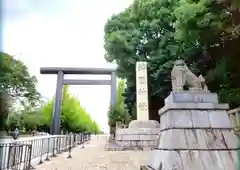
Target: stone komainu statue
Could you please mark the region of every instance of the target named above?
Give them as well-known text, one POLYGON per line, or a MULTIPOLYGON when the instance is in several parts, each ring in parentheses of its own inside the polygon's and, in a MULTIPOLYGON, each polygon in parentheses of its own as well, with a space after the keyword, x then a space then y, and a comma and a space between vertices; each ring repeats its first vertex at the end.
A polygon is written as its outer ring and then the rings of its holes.
POLYGON ((189 70, 189 69, 183 60, 176 60, 175 63, 171 73, 172 86, 172 90, 175 91, 183 91, 185 84, 189 89, 191 91, 208 91, 208 89, 206 85, 205 80, 201 74, 199 77, 198 77, 189 70))

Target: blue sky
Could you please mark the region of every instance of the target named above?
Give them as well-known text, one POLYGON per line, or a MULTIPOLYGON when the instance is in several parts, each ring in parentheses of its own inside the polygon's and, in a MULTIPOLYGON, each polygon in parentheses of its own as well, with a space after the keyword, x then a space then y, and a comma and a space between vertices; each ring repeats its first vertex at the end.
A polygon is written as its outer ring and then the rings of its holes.
MULTIPOLYGON (((56 80, 56 76, 52 75, 40 75, 39 72, 40 67, 57 66, 68 67, 115 67, 104 60, 105 51, 103 47, 104 25, 109 17, 113 14, 121 11, 128 7, 132 0, 89 0, 85 1, 81 0, 3 0, 3 48, 4 52, 8 53, 23 61, 28 67, 31 74, 37 76, 39 82, 37 86, 41 94, 46 98, 51 99, 55 93, 56 80)), ((81 100, 81 105, 85 107, 91 115, 100 125, 104 131, 108 131, 107 120, 107 111, 110 100, 110 88, 107 86, 70 86, 70 92, 77 96, 81 100)), ((67 76, 67 78, 102 79, 111 79, 107 76, 83 76, 67 76)))

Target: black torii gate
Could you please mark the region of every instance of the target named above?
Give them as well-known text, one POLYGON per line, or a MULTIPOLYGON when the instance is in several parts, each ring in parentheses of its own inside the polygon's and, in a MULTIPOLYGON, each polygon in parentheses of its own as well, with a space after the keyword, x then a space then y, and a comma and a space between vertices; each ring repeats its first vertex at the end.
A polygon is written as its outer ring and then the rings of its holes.
POLYGON ((117 100, 117 78, 115 72, 117 70, 110 68, 78 68, 58 67, 44 67, 40 68, 40 73, 43 74, 57 74, 57 75, 56 95, 55 100, 53 112, 53 116, 52 123, 51 134, 55 135, 60 134, 60 114, 62 102, 62 91, 63 85, 110 85, 111 87, 111 104, 112 106, 116 104, 117 100), (64 74, 76 74, 80 75, 84 74, 99 75, 111 75, 111 80, 94 80, 74 79, 64 79, 64 74))

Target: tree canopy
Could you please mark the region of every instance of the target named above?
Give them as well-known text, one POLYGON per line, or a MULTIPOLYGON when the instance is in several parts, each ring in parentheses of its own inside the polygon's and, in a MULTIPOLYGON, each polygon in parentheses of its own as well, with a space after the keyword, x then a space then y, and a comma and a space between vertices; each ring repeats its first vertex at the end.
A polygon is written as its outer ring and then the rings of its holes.
POLYGON ((40 94, 37 92, 36 85, 37 82, 36 77, 30 75, 27 68, 25 64, 19 60, 14 59, 14 57, 9 55, 6 53, 0 52, 0 118, 1 122, 0 123, 1 129, 4 127, 9 111, 13 104, 16 100, 21 102, 21 104, 22 104, 30 106, 36 106, 40 98, 40 94))
MULTIPOLYGON (((85 109, 81 106, 80 101, 74 96, 70 94, 68 90, 68 86, 64 86, 63 94, 63 98, 61 112, 61 129, 64 131, 79 132, 83 132, 87 131, 95 133, 99 133, 100 129, 97 123, 93 120, 92 119, 85 109)), ((42 111, 44 115, 44 124, 46 125, 50 128, 52 121, 53 105, 54 99, 50 100, 44 107, 43 105, 42 111)))
POLYGON ((28 71, 27 67, 22 61, 14 59, 14 57, 9 55, 6 53, 0 52, 0 56, 1 60, 0 65, 0 85, 1 91, 7 92, 7 93, 11 98, 21 100, 21 101, 26 103, 26 102, 32 105, 36 105, 40 98, 40 94, 37 91, 36 86, 37 80, 35 76, 31 76, 28 71))
MULTIPOLYGON (((42 106, 38 107, 26 107, 22 110, 12 110, 8 117, 7 123, 6 130, 11 131, 17 126, 21 131, 28 132, 35 130, 39 131, 50 132, 52 122, 53 106, 54 98, 42 106)), ((79 100, 74 96, 70 94, 68 90, 68 86, 64 86, 63 99, 62 107, 61 112, 61 130, 64 132, 85 132, 100 133, 100 129, 98 124, 93 120, 87 112, 80 104, 79 100)))
POLYGON ((136 61, 148 61, 148 67, 149 95, 150 119, 159 120, 157 116, 157 110, 164 105, 164 100, 171 90, 170 74, 174 61, 179 58, 183 59, 194 73, 198 75, 202 73, 205 77, 210 90, 219 94, 221 102, 228 102, 232 108, 240 105, 240 88, 238 81, 240 77, 240 69, 238 65, 239 61, 240 49, 236 47, 240 43, 239 32, 239 26, 240 22, 236 4, 232 5, 229 1, 201 0, 196 1, 190 0, 135 0, 131 5, 122 12, 111 17, 107 22, 105 26, 105 47, 106 53, 105 57, 108 62, 115 62, 117 65, 117 75, 121 78, 126 79, 127 86, 125 90, 125 103, 130 113, 136 101, 136 94, 135 67, 136 61), (156 116, 151 118, 151 114, 156 116))

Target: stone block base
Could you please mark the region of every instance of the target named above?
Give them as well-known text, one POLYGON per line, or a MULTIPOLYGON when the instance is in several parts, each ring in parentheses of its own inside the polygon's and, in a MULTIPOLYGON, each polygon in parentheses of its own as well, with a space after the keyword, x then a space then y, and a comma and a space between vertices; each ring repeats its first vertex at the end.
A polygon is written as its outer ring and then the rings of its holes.
POLYGON ((237 139, 231 130, 225 129, 171 129, 166 131, 161 132, 161 136, 158 147, 152 151, 150 156, 148 165, 149 169, 154 170, 158 170, 162 168, 162 170, 168 169, 185 170, 225 170, 227 169, 232 170, 236 170, 237 156, 237 150, 240 149, 237 145, 237 139))
POLYGON ((151 159, 153 160, 151 164, 146 166, 147 170, 160 170, 158 169, 165 170, 171 169, 178 170, 236 170, 237 164, 237 151, 222 150, 220 151, 214 150, 216 151, 210 151, 204 150, 206 151, 192 150, 171 151, 163 150, 153 150, 152 152, 151 159))
POLYGON ((201 92, 198 93, 194 92, 178 92, 180 93, 173 92, 165 101, 165 105, 159 112, 161 121, 161 137, 159 138, 158 147, 152 151, 146 168, 149 170, 237 170, 237 152, 239 152, 238 139, 234 134, 232 130, 232 123, 227 113, 228 105, 226 104, 219 104, 216 94, 201 92))
POLYGON ((160 125, 158 121, 154 120, 132 120, 129 124, 129 128, 134 128, 134 129, 138 128, 136 129, 141 128, 160 128, 160 125))
POLYGON ((143 128, 135 129, 131 128, 127 128, 125 129, 118 129, 116 132, 115 144, 118 149, 121 150, 143 150, 156 148, 158 143, 157 144, 158 140, 157 140, 159 136, 160 130, 159 128, 151 129, 153 128, 143 128))
POLYGON ((139 150, 152 149, 156 147, 157 146, 157 142, 156 140, 142 141, 134 141, 128 140, 130 141, 116 141, 118 145, 124 148, 126 149, 124 150, 139 150))

